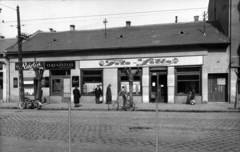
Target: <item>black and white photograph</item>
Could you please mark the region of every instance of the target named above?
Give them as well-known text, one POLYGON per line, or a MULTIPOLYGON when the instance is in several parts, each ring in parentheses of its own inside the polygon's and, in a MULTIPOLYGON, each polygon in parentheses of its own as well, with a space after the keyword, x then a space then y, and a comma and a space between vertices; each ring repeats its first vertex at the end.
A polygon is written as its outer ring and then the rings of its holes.
POLYGON ((0 0, 0 152, 240 152, 240 0, 0 0))

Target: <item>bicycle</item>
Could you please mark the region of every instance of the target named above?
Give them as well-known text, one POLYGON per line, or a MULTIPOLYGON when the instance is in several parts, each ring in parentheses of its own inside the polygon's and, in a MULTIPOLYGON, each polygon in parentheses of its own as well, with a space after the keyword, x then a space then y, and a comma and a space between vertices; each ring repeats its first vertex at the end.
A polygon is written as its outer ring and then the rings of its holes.
POLYGON ((121 109, 127 111, 134 111, 135 109, 135 103, 133 102, 131 103, 129 99, 129 95, 127 95, 126 102, 125 106, 121 106, 120 108, 119 103, 120 105, 119 101, 119 97, 117 97, 116 101, 112 101, 112 103, 110 104, 108 104, 108 110, 117 110, 121 109))

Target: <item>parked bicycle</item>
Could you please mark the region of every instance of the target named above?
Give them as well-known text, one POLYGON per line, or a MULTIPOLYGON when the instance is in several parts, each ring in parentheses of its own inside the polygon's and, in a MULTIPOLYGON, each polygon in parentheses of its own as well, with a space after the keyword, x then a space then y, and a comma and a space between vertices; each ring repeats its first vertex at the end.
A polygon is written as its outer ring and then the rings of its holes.
POLYGON ((27 97, 24 97, 24 101, 22 102, 20 102, 19 107, 19 109, 41 109, 41 108, 44 102, 45 104, 46 102, 46 98, 43 99, 45 100, 33 100, 27 97))
POLYGON ((110 104, 108 104, 108 110, 117 110, 121 109, 127 111, 134 111, 135 109, 135 103, 130 101, 129 98, 129 94, 127 94, 126 101, 126 102, 125 106, 121 105, 120 104, 119 95, 116 100, 117 101, 112 101, 112 103, 110 104))

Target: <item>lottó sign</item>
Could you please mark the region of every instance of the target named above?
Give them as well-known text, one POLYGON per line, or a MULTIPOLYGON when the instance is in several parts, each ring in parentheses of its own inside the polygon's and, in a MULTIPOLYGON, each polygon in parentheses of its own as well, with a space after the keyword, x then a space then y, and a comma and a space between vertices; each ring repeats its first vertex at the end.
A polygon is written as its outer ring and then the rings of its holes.
POLYGON ((105 68, 124 67, 135 67, 154 66, 170 66, 189 65, 199 65, 203 64, 203 57, 201 56, 194 56, 190 57, 175 57, 157 58, 148 58, 130 59, 121 59, 103 60, 84 61, 80 61, 80 68, 105 68))
POLYGON ((75 69, 75 61, 64 61, 62 62, 45 62, 45 69, 75 69))
POLYGON ((176 58, 171 59, 161 58, 150 58, 144 59, 140 58, 142 59, 137 59, 137 61, 130 62, 132 61, 130 60, 125 59, 117 60, 105 60, 99 61, 99 65, 102 66, 119 66, 117 65, 125 66, 132 65, 139 66, 154 65, 158 64, 156 65, 167 64, 169 65, 173 64, 177 64, 179 60, 176 58))
MULTIPOLYGON (((23 62, 22 65, 23 70, 33 70, 35 68, 44 69, 44 63, 42 62, 23 62)), ((16 63, 15 66, 15 70, 18 70, 19 68, 19 63, 16 63)))

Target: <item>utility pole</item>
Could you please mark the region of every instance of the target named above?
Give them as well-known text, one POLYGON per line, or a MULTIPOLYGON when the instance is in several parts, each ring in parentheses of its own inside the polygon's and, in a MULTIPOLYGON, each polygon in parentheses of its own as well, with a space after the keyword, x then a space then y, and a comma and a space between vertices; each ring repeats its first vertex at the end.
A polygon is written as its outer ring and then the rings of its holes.
POLYGON ((203 15, 204 27, 204 37, 206 35, 205 24, 206 19, 206 15, 205 10, 203 15))
POLYGON ((107 21, 106 18, 103 22, 105 26, 105 39, 107 37, 106 28, 107 21))
POLYGON ((18 60, 19 70, 18 68, 19 72, 19 104, 23 102, 24 100, 24 94, 23 79, 23 75, 22 60, 22 45, 21 30, 20 19, 19 6, 17 6, 17 22, 18 38, 18 58, 19 62, 18 60))

